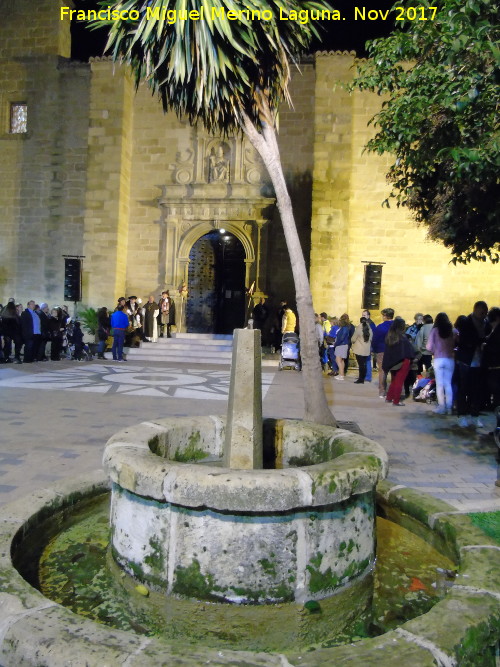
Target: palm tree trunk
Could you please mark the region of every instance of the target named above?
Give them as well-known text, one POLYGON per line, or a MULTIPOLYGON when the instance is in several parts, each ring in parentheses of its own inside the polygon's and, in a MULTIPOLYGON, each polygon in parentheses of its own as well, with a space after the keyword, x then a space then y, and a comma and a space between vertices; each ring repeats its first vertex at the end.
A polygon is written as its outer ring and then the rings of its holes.
POLYGON ((336 426, 336 421, 327 403, 315 329, 314 312, 310 287, 304 258, 294 218, 292 206, 283 171, 274 127, 268 123, 262 122, 262 134, 258 132, 247 116, 243 114, 243 130, 261 157, 267 169, 274 187, 293 273, 300 327, 301 351, 305 407, 304 420, 336 426))

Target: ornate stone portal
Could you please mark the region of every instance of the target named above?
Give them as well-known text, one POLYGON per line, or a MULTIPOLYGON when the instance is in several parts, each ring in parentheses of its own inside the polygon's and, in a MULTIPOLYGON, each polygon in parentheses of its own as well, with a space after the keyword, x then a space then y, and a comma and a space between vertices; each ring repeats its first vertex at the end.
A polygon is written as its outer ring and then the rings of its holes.
POLYGON ((172 166, 174 183, 162 186, 162 193, 158 200, 161 213, 159 223, 163 227, 161 236, 164 246, 161 253, 165 261, 165 285, 176 293, 181 285, 188 282, 189 255, 194 243, 201 237, 215 229, 223 229, 237 237, 245 251, 245 285, 249 287, 254 284, 253 293, 257 299, 266 283, 266 263, 261 259, 265 256, 267 245, 266 223, 271 219, 275 200, 262 195, 261 173, 263 168, 255 151, 244 137, 214 138, 201 135, 194 131, 190 149, 177 154, 177 160, 172 166))

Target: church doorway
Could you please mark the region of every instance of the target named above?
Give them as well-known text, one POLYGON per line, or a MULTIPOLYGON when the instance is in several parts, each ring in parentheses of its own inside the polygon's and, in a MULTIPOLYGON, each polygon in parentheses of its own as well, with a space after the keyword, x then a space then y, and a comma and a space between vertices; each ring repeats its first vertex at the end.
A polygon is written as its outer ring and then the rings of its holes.
POLYGON ((186 313, 187 332, 198 333, 232 334, 234 329, 243 327, 245 318, 245 252, 242 244, 236 236, 224 230, 214 230, 204 235, 194 243, 189 256, 190 261, 188 271, 188 295, 186 313))

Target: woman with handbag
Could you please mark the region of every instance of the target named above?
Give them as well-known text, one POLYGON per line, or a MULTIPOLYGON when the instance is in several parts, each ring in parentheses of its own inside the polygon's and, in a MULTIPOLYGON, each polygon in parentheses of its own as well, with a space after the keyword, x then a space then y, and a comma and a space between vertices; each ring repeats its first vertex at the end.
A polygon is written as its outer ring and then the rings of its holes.
POLYGON ((390 327, 385 338, 385 349, 383 359, 382 368, 387 375, 391 371, 391 383, 385 399, 387 403, 391 403, 395 406, 402 406, 406 405, 400 400, 404 381, 409 371, 411 360, 416 356, 416 350, 405 335, 406 325, 405 321, 401 317, 396 317, 390 327))
POLYGON ((351 340, 352 344, 352 348, 356 357, 358 365, 358 379, 353 383, 358 384, 364 383, 367 373, 367 365, 370 358, 372 336, 373 336, 372 330, 365 317, 360 317, 360 324, 356 327, 351 340))

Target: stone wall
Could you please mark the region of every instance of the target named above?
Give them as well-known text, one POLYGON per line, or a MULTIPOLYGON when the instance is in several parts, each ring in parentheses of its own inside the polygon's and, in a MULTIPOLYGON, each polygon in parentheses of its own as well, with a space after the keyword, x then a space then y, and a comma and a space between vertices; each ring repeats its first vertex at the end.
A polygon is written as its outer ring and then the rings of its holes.
POLYGON ((92 64, 92 82, 89 115, 88 144, 87 193, 85 206, 84 281, 84 301, 95 306, 112 305, 117 298, 124 295, 127 265, 132 144, 132 134, 134 87, 130 75, 122 68, 113 69, 112 62, 96 59, 92 64))
POLYGON ((59 21, 59 7, 66 3, 44 1, 34 4, 22 0, 15 3, 1 2, 2 20, 0 47, 0 150, 2 157, 0 164, 2 243, 0 247, 0 278, 3 287, 2 300, 12 296, 25 303, 30 297, 61 303, 63 299, 64 265, 62 254, 82 254, 83 214, 85 197, 87 125, 86 103, 88 98, 88 65, 68 62, 63 56, 69 55, 70 38, 69 23, 59 21), (10 105, 16 102, 27 103, 27 133, 10 134, 10 105))

